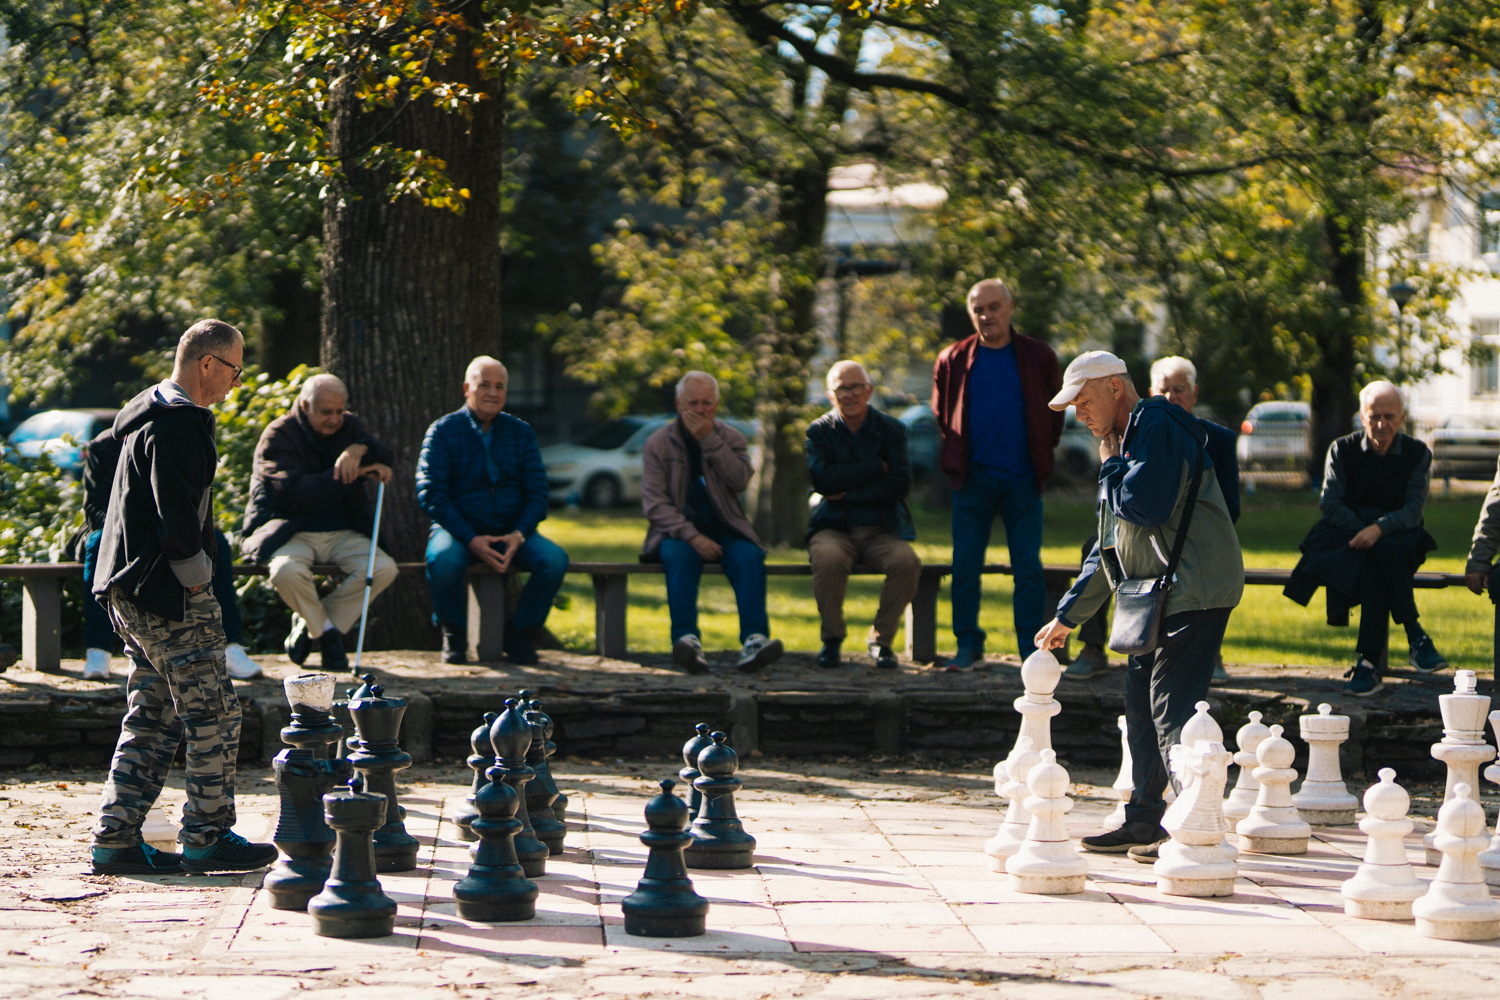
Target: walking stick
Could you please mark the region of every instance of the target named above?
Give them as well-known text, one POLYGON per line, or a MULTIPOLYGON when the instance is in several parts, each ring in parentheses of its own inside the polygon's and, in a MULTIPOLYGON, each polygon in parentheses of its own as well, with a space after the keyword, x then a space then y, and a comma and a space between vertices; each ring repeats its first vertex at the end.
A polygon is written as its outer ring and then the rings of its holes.
POLYGON ((373 581, 373 570, 376 556, 383 505, 383 501, 386 483, 382 481, 378 484, 377 501, 366 576, 362 611, 353 672, 358 676, 365 635, 366 623, 373 581))

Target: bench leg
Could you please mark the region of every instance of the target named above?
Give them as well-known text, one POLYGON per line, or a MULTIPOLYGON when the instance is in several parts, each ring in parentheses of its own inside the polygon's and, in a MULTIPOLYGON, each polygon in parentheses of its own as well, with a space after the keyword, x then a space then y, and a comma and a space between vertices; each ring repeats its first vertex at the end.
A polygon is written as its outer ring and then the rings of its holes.
POLYGON ((468 641, 478 660, 482 662, 498 661, 503 657, 506 608, 506 578, 500 575, 484 574, 469 577, 468 641))
POLYGON ((596 650, 599 655, 614 658, 623 658, 627 651, 628 576, 621 574, 594 574, 592 578, 595 596, 596 614, 596 650))
POLYGON ((905 621, 908 659, 918 663, 933 663, 936 659, 937 606, 942 576, 924 574, 920 577, 916 594, 906 611, 905 621))
POLYGON ((56 673, 60 668, 61 652, 60 640, 62 579, 57 576, 23 580, 22 633, 22 661, 33 670, 56 673))

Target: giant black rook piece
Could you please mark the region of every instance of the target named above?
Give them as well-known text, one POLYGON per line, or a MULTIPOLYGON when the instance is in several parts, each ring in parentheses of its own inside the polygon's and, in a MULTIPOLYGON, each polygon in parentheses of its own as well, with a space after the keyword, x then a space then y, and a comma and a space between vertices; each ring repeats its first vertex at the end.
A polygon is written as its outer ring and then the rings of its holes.
POLYGON ((507 781, 501 759, 501 746, 493 746, 495 755, 484 784, 476 791, 475 800, 478 814, 470 826, 479 841, 474 861, 466 877, 454 885, 457 913, 465 919, 489 922, 526 920, 535 917, 535 902, 539 894, 538 886, 527 878, 516 852, 515 838, 524 826, 515 816, 523 800, 507 781))
POLYGON ((377 878, 372 834, 384 821, 389 806, 386 797, 378 793, 366 792, 362 775, 355 775, 344 789, 323 796, 326 822, 337 834, 332 873, 321 892, 308 902, 307 911, 313 919, 315 933, 320 936, 339 938, 368 938, 389 936, 393 933, 396 903, 384 894, 377 878))
POLYGON ((693 843, 684 851, 688 867, 708 869, 745 869, 753 866, 755 838, 745 832, 737 814, 733 796, 743 785, 734 775, 739 765, 737 754, 726 744, 727 734, 715 731, 711 736, 713 743, 700 753, 697 764, 700 775, 693 784, 703 795, 702 807, 692 826, 693 843))
POLYGON ((475 772, 470 794, 466 798, 467 806, 454 817, 454 824, 458 828, 460 840, 475 841, 479 839, 471 830, 472 822, 478 817, 477 796, 487 781, 486 770, 493 765, 494 760, 489 741, 490 728, 498 715, 492 712, 483 714, 483 722, 471 734, 471 754, 465 763, 475 772))
POLYGON ((364 777, 365 787, 387 798, 386 821, 374 834, 374 848, 377 870, 381 872, 409 871, 415 868, 419 842, 406 831, 396 793, 395 772, 410 767, 413 758, 399 747, 398 736, 406 705, 405 699, 384 697, 383 685, 370 685, 367 696, 350 699, 350 712, 356 726, 355 749, 348 760, 364 777))
POLYGON ((279 798, 279 815, 273 839, 283 856, 264 880, 273 909, 305 911, 309 900, 322 890, 331 870, 335 835, 325 821, 323 797, 338 784, 346 783, 354 771, 347 761, 332 756, 331 749, 342 739, 343 728, 331 718, 335 678, 329 674, 309 673, 284 680, 284 688, 292 709, 291 724, 281 730, 281 740, 291 746, 279 752, 272 762, 279 798))
POLYGON ((696 765, 699 755, 712 744, 709 724, 699 722, 695 727, 695 735, 683 745, 682 754, 685 765, 679 772, 679 778, 690 791, 688 804, 690 819, 696 819, 701 808, 702 794, 692 783, 701 775, 696 765))
POLYGON ((625 931, 631 935, 655 937, 690 937, 704 934, 709 902, 695 892, 687 871, 683 850, 693 842, 693 836, 685 831, 688 824, 688 808, 672 791, 675 783, 671 778, 660 782, 661 792, 647 803, 645 814, 648 830, 639 837, 649 850, 645 871, 634 892, 622 900, 625 931))
POLYGON ((544 877, 546 860, 550 853, 548 846, 537 839, 526 808, 526 785, 536 774, 527 764, 526 758, 533 732, 516 698, 505 700, 505 709, 491 727, 491 741, 497 763, 488 773, 491 783, 498 778, 516 791, 518 798, 516 819, 522 824, 514 839, 515 852, 527 878, 544 877))
POLYGON ((541 701, 527 700, 528 692, 523 691, 521 702, 525 708, 524 717, 531 728, 532 740, 526 758, 527 765, 537 774, 526 786, 526 805, 536 838, 548 846, 550 856, 563 854, 567 826, 556 819, 552 806, 558 794, 554 786, 550 787, 548 782, 546 729, 549 719, 542 710, 541 701))

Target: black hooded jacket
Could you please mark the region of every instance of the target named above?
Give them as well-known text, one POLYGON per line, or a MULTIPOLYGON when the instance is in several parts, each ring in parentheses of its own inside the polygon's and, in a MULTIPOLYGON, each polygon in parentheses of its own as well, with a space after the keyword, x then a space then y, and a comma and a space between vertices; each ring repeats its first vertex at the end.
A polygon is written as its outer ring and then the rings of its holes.
POLYGON ((174 622, 186 618, 187 587, 210 582, 215 544, 211 514, 212 483, 218 460, 213 438, 214 418, 210 411, 193 403, 175 384, 167 380, 138 394, 117 414, 113 429, 121 449, 108 504, 91 591, 98 596, 120 587, 124 597, 142 609, 174 622))
POLYGON ((83 481, 85 493, 84 509, 87 527, 91 532, 104 529, 113 481, 121 450, 121 445, 112 426, 102 431, 88 443, 83 474, 83 481))

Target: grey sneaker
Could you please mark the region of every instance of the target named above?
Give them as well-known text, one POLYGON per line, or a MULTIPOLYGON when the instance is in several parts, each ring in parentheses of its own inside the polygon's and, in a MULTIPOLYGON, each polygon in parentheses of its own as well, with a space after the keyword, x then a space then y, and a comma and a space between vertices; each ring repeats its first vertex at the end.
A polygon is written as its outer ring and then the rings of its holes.
POLYGON ((1092 677, 1095 673, 1104 671, 1108 669, 1108 658, 1106 653, 1102 648, 1086 645, 1079 654, 1065 670, 1063 674, 1064 679, 1080 680, 1092 677))
POLYGON ((1219 656, 1216 660, 1213 672, 1211 683, 1216 684, 1227 683, 1233 680, 1224 668, 1222 656, 1219 656))
POLYGON ((745 640, 739 657, 736 662, 736 669, 743 672, 755 672, 776 662, 782 655, 784 648, 782 641, 778 639, 772 639, 760 634, 753 634, 745 640))
POLYGON ((702 674, 708 672, 710 667, 706 659, 698 636, 690 634, 680 637, 672 646, 672 657, 675 665, 689 674, 702 674))

